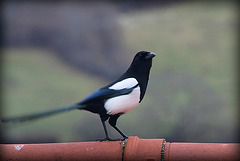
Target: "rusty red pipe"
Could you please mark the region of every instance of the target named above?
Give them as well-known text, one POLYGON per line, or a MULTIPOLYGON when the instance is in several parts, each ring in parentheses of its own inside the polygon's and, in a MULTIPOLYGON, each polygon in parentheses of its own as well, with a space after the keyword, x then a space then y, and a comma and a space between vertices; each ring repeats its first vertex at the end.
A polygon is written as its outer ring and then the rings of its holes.
POLYGON ((2 158, 0 160, 5 161, 11 160, 12 161, 73 161, 77 160, 86 161, 94 161, 99 160, 103 161, 112 160, 112 161, 117 160, 122 161, 122 146, 119 141, 110 141, 108 142, 90 142, 68 143, 60 143, 38 144, 2 144, 1 147, 2 158))
POLYGON ((138 137, 132 136, 125 142, 119 141, 95 142, 68 143, 34 144, 1 144, 1 161, 14 160, 22 161, 31 160, 38 161, 42 160, 46 161, 69 160, 94 161, 92 160, 111 161, 153 161, 157 160, 168 161, 192 160, 197 161, 199 160, 204 161, 208 161, 212 160, 217 161, 223 161, 240 160, 239 155, 240 144, 234 143, 227 144, 217 143, 174 143, 166 142, 165 139, 139 139, 138 137))
POLYGON ((234 143, 166 143, 164 156, 165 160, 163 161, 214 161, 240 161, 240 144, 234 143))

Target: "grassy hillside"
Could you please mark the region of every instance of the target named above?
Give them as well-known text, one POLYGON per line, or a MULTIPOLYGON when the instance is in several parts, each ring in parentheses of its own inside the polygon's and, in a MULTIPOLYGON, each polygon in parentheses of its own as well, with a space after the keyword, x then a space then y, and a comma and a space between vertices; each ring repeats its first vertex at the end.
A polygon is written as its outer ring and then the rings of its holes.
POLYGON ((123 15, 121 19, 121 23, 124 27, 126 42, 133 51, 143 50, 149 50, 157 53, 157 57, 154 61, 147 98, 148 104, 144 105, 145 115, 143 116, 148 123, 142 121, 142 126, 149 127, 160 127, 152 133, 143 134, 146 138, 147 136, 156 137, 164 137, 172 140, 203 141, 215 141, 219 140, 224 141, 234 140, 234 138, 237 134, 235 130, 238 126, 237 103, 237 85, 236 81, 237 73, 236 61, 237 45, 237 9, 235 4, 231 2, 225 2, 207 3, 201 2, 189 2, 164 8, 157 8, 149 10, 144 10, 133 13, 123 15))
MULTIPOLYGON (((68 67, 51 54, 45 51, 41 51, 36 49, 19 49, 17 50, 4 50, 3 89, 3 105, 2 114, 3 116, 27 114, 34 113, 65 106, 78 102, 91 92, 102 85, 104 81, 94 78, 68 67)), ((63 138, 63 141, 74 140, 75 133, 74 135, 74 123, 81 122, 85 117, 95 119, 93 116, 87 116, 89 113, 76 111, 71 111, 71 112, 27 123, 4 127, 4 133, 8 138, 12 138, 13 141, 18 139, 43 141, 46 139, 54 141, 62 141, 61 138, 63 138)), ((79 133, 79 137, 83 134, 79 133)))
MULTIPOLYGON (((130 63, 134 53, 140 50, 149 50, 155 52, 157 56, 154 61, 147 93, 141 105, 119 119, 119 127, 129 135, 137 135, 144 138, 165 138, 170 141, 227 142, 236 140, 236 130, 238 126, 236 86, 236 51, 237 47, 236 40, 236 7, 231 1, 227 3, 185 3, 164 8, 158 8, 127 13, 120 15, 119 21, 122 26, 125 42, 130 52, 129 57, 126 61, 130 63)), ((5 49, 4 53, 3 84, 3 116, 15 115, 38 112, 71 104, 80 100, 95 89, 109 83, 96 77, 77 71, 66 65, 48 51, 40 49, 5 49)), ((105 135, 98 117, 87 112, 72 111, 68 113, 29 123, 3 127, 4 134, 11 141, 23 140, 28 141, 44 142, 55 141, 60 142, 93 140, 105 135)), ((111 131, 112 136, 118 136, 115 132, 111 131)), ((99 60, 89 60, 90 64, 99 60)))

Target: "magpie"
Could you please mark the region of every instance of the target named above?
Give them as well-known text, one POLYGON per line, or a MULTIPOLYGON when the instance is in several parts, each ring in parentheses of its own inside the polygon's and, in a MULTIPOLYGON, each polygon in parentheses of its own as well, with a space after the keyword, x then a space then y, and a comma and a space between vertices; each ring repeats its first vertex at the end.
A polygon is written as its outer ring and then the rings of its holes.
POLYGON ((130 66, 125 73, 116 80, 108 85, 97 90, 78 103, 62 108, 40 113, 29 115, 13 117, 5 118, 0 119, 3 123, 12 122, 20 122, 27 121, 59 113, 75 109, 84 110, 94 113, 99 115, 103 126, 106 138, 99 140, 101 141, 109 140, 107 141, 120 140, 110 138, 108 132, 105 122, 108 120, 108 122, 124 139, 128 138, 116 125, 117 120, 121 115, 125 114, 137 106, 142 100, 145 94, 149 78, 150 71, 152 64, 152 58, 156 56, 156 54, 152 52, 144 51, 139 51, 135 56, 130 66))

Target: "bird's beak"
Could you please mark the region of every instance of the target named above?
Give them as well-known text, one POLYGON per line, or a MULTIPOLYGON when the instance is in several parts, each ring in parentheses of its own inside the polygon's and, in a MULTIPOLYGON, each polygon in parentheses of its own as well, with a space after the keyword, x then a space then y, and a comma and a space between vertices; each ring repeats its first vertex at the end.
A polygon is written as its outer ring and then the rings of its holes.
POLYGON ((151 59, 156 56, 156 54, 152 52, 149 52, 145 58, 146 59, 148 60, 151 59))

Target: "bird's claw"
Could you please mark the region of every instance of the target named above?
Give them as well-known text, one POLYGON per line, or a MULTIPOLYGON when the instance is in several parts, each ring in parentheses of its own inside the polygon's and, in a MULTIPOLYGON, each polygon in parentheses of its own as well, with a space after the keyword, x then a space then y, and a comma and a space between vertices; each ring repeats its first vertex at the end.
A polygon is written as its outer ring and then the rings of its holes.
POLYGON ((122 141, 126 139, 122 139, 118 138, 114 139, 109 137, 107 137, 103 139, 98 139, 96 140, 101 142, 104 141, 122 141))

